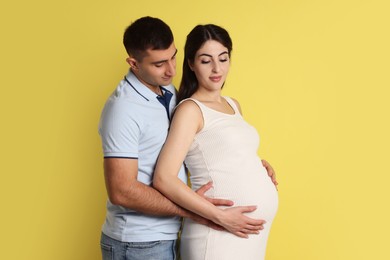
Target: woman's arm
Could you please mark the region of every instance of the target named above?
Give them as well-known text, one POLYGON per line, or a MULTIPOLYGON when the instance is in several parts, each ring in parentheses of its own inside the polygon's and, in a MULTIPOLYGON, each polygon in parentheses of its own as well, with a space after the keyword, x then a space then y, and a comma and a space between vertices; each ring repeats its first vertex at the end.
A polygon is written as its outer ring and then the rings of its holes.
POLYGON ((242 213, 251 212, 257 209, 255 206, 250 206, 234 207, 226 209, 220 209, 216 207, 211 203, 197 194, 193 191, 176 176, 181 166, 197 132, 201 130, 203 126, 203 117, 199 108, 193 101, 185 101, 176 110, 175 115, 171 124, 169 135, 159 157, 157 165, 155 170, 153 183, 154 187, 171 200, 184 208, 189 210, 222 226, 229 231, 234 234, 241 237, 247 237, 247 234, 258 233, 265 221, 261 220, 257 220, 247 217, 242 213))

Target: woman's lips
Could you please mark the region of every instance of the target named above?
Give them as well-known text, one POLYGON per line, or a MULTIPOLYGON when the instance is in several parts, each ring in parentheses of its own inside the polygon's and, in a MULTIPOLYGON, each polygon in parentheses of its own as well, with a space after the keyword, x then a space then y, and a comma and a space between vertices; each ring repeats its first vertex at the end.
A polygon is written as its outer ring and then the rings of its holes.
POLYGON ((221 80, 222 76, 212 76, 214 77, 210 77, 210 80, 214 82, 219 82, 221 80))

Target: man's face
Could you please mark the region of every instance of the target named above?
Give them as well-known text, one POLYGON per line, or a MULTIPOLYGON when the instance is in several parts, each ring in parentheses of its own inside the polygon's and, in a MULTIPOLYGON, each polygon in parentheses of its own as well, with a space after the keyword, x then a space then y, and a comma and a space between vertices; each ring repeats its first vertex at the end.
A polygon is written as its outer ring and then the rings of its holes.
POLYGON ((132 70, 139 80, 148 87, 152 89, 152 90, 159 86, 165 86, 171 84, 172 80, 176 73, 176 56, 177 50, 173 42, 168 49, 162 50, 147 50, 142 60, 140 61, 133 58, 128 58, 127 62, 131 65, 132 70))

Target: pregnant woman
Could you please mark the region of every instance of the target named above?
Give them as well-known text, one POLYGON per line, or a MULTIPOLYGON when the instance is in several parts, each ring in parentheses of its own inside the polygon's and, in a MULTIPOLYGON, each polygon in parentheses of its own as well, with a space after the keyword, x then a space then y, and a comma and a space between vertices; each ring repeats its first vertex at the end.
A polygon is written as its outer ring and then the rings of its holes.
POLYGON ((252 260, 264 259, 267 241, 273 219, 277 211, 278 203, 278 195, 275 185, 269 177, 257 153, 259 145, 259 137, 256 130, 243 119, 238 102, 231 98, 221 96, 221 91, 229 71, 232 42, 228 32, 219 26, 210 24, 196 26, 187 37, 183 67, 183 75, 178 95, 180 103, 175 112, 168 137, 159 157, 154 176, 154 187, 177 204, 221 226, 224 230, 216 230, 185 218, 181 238, 181 255, 183 260, 235 260, 239 259, 252 260), (234 207, 216 207, 193 191, 210 181, 214 185, 205 195, 212 198, 224 198, 234 201, 234 207), (265 220, 264 229, 249 235, 250 231, 257 228, 249 222, 241 219, 247 205, 256 206, 256 210, 245 213, 248 218, 265 220), (183 161, 189 170, 192 189, 186 185, 176 176, 183 161))

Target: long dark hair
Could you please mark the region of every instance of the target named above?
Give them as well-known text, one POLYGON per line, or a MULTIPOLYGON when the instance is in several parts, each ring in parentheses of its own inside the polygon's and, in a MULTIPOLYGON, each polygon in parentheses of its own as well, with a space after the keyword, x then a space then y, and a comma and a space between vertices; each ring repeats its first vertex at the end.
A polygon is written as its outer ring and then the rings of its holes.
POLYGON ((195 57, 196 53, 203 45, 206 41, 210 40, 214 40, 220 43, 228 49, 229 59, 231 54, 232 48, 232 41, 227 31, 223 28, 219 26, 212 24, 208 24, 206 25, 198 25, 188 34, 184 50, 183 72, 182 78, 179 89, 177 98, 178 102, 191 96, 195 93, 198 88, 198 81, 194 72, 190 68, 189 64, 193 64, 195 57))

